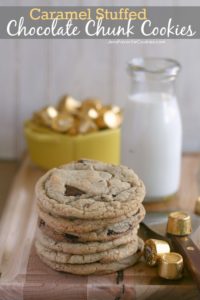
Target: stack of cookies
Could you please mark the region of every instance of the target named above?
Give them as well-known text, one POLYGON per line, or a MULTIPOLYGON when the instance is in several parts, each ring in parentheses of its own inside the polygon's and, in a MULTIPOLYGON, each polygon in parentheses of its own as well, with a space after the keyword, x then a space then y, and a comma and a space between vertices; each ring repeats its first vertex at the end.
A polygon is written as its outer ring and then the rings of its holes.
POLYGON ((51 170, 41 177, 36 186, 36 192, 39 218, 38 225, 38 231, 36 241, 36 249, 38 254, 42 261, 55 270, 83 275, 94 274, 104 274, 114 272, 130 266, 137 262, 141 254, 143 243, 137 234, 139 224, 144 217, 145 213, 142 203, 145 193, 144 184, 132 170, 124 166, 118 166, 91 160, 80 160, 51 170))

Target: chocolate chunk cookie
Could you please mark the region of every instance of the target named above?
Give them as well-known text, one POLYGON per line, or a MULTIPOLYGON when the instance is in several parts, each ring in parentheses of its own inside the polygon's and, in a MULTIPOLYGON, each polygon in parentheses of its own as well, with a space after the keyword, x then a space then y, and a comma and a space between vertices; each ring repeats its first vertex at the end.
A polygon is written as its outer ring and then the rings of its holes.
POLYGON ((36 194, 39 204, 45 211, 52 212, 56 215, 64 217, 77 218, 90 220, 97 219, 106 219, 124 216, 128 216, 131 211, 135 211, 135 206, 137 202, 142 202, 145 194, 144 184, 132 170, 124 166, 117 166, 96 161, 84 160, 80 162, 76 162, 51 170, 40 179, 36 186, 36 194))
POLYGON ((40 231, 38 231, 37 236, 37 240, 45 247, 51 250, 67 253, 72 254, 92 254, 104 251, 118 247, 118 246, 133 242, 137 243, 138 239, 137 234, 137 229, 135 229, 124 235, 118 238, 111 241, 99 242, 87 242, 83 243, 79 242, 61 241, 57 241, 50 238, 45 235, 40 231))
MULTIPOLYGON (((82 236, 84 240, 88 240, 92 239, 97 240, 97 237, 95 237, 94 232, 98 235, 98 238, 103 239, 112 239, 113 234, 117 234, 118 231, 125 232, 129 227, 130 229, 134 226, 137 226, 138 223, 141 222, 144 217, 145 213, 143 206, 140 203, 136 208, 135 212, 130 214, 130 217, 124 217, 111 219, 93 220, 71 219, 70 218, 56 217, 51 214, 47 213, 40 209, 38 211, 39 216, 43 221, 45 225, 47 225, 55 231, 59 233, 69 233, 69 234, 73 233, 77 236, 82 236)), ((47 226, 41 226, 42 228, 47 226)))
POLYGON ((46 247, 42 244, 41 244, 39 240, 36 243, 36 249, 38 253, 47 259, 56 262, 60 263, 75 264, 85 264, 92 263, 96 262, 107 263, 114 261, 118 261, 130 256, 137 252, 139 246, 138 245, 138 238, 136 235, 135 238, 130 242, 126 244, 120 245, 114 248, 106 250, 101 252, 85 254, 76 254, 64 253, 61 251, 56 251, 46 247))

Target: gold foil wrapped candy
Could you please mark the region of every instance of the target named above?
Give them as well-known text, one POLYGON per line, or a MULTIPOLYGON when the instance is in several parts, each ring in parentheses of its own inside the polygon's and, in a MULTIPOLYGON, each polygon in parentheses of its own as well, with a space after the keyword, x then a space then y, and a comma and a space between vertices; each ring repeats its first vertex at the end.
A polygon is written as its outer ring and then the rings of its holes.
POLYGON ((97 125, 90 119, 89 118, 81 120, 80 119, 79 129, 79 133, 83 134, 96 131, 98 130, 98 129, 97 125))
POLYGON ((94 120, 98 118, 101 110, 102 108, 102 104, 100 100, 98 99, 90 99, 90 98, 83 101, 81 106, 80 111, 82 114, 83 115, 94 120))
POLYGON ((169 253, 170 251, 170 247, 168 243, 166 241, 154 239, 149 239, 145 242, 144 251, 144 256, 146 263, 150 266, 155 266, 158 262, 162 254, 169 253))
POLYGON ((192 232, 191 223, 191 218, 189 214, 185 212, 180 211, 176 211, 169 214, 168 218, 167 229, 167 233, 170 234, 180 236, 188 235, 192 232))
POLYGON ((71 115, 62 113, 60 113, 53 119, 51 124, 51 128, 58 132, 66 132, 71 128, 73 127, 74 123, 74 119, 71 115))
POLYGON ((69 113, 73 113, 77 111, 77 109, 79 109, 81 105, 81 103, 72 97, 67 95, 66 95, 62 97, 59 102, 57 106, 57 110, 62 113, 66 112, 69 113))
POLYGON ((82 104, 81 106, 81 110, 84 111, 84 110, 88 111, 87 110, 92 108, 98 111, 100 111, 102 107, 102 104, 100 100, 99 99, 89 98, 87 99, 85 99, 82 104))
POLYGON ((198 197, 195 204, 195 213, 199 215, 200 215, 200 197, 198 197))
POLYGON ((32 123, 38 125, 45 127, 56 132, 62 133, 66 133, 70 135, 86 134, 92 132, 103 129, 114 129, 120 127, 122 120, 122 113, 121 109, 117 106, 108 105, 104 107, 99 99, 93 98, 89 98, 81 102, 68 95, 61 97, 59 103, 55 107, 53 106, 46 107, 35 113, 32 119, 32 123))
POLYGON ((160 277, 171 280, 179 279, 182 277, 183 273, 183 259, 181 255, 177 253, 173 252, 169 253, 167 253, 162 255, 158 265, 158 273, 160 277))
POLYGON ((99 117, 96 120, 96 122, 99 128, 113 128, 111 129, 117 128, 121 125, 122 121, 122 113, 120 109, 116 106, 106 106, 102 108, 99 113, 99 117))
POLYGON ((58 116, 58 111, 52 106, 48 106, 39 111, 34 114, 33 119, 36 122, 40 124, 44 125, 48 127, 51 127, 52 120, 58 116))
POLYGON ((89 118, 93 119, 97 119, 99 115, 99 113, 96 109, 92 108, 90 108, 87 113, 89 118))

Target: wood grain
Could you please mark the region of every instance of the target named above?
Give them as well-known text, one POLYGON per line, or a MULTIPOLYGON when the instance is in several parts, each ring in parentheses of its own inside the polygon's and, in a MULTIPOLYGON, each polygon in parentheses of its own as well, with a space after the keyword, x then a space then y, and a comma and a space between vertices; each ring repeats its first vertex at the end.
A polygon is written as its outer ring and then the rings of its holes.
POLYGON ((14 178, 18 168, 18 163, 15 161, 0 161, 0 217, 1 217, 4 206, 8 197, 8 194, 14 178))
MULTIPOLYGON (((11 262, 5 265, 0 282, 0 300, 16 300, 20 299, 31 300, 42 300, 46 299, 51 300, 77 299, 86 300, 108 300, 113 299, 117 300, 152 299, 156 300, 165 299, 177 299, 186 300, 199 299, 199 295, 191 277, 186 272, 183 279, 176 281, 167 281, 158 277, 156 268, 147 267, 143 261, 125 271, 103 276, 78 276, 56 272, 52 270, 40 261, 35 252, 33 241, 37 218, 35 210, 34 185, 37 179, 43 172, 32 165, 27 157, 23 163, 17 176, 8 200, 7 211, 4 216, 0 234, 0 242, 4 247, 4 251, 12 246, 10 253, 11 262), (17 211, 17 217, 14 217, 17 211)), ((199 191, 200 154, 184 156, 183 160, 182 177, 180 190, 176 197, 166 203, 152 204, 146 205, 147 210, 179 209, 193 210, 195 201, 199 191)))
POLYGON ((200 292, 200 262, 199 257, 200 259, 200 253, 199 249, 196 245, 189 237, 183 236, 175 236, 171 235, 171 240, 175 250, 182 255, 184 262, 185 265, 189 271, 191 276, 192 276, 200 292))

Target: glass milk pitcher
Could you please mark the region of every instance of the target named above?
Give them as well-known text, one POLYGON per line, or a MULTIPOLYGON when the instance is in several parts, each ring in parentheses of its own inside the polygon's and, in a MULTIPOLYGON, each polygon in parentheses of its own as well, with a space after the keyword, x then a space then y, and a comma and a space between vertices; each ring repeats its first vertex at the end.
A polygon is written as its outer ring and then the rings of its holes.
POLYGON ((181 160, 182 136, 182 127, 180 114, 175 91, 175 81, 180 69, 179 63, 171 59, 153 58, 134 58, 128 65, 128 69, 132 82, 132 88, 125 107, 124 116, 124 122, 122 128, 122 163, 134 169, 134 170, 143 181, 146 187, 146 196, 145 201, 158 201, 163 200, 176 193, 179 187, 181 160))

